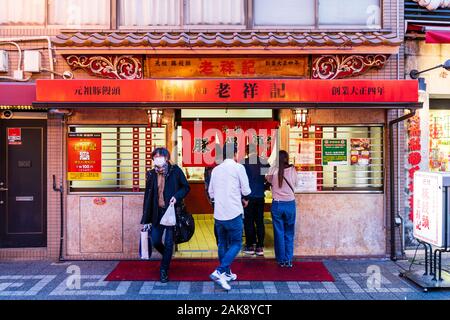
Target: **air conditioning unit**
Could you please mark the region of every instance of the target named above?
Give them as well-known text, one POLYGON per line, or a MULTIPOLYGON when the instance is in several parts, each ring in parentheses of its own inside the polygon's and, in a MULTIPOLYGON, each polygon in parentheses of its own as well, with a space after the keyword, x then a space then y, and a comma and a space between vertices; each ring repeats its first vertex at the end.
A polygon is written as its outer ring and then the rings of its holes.
POLYGON ((34 50, 25 50, 24 53, 24 71, 26 72, 30 72, 35 73, 40 72, 41 68, 41 55, 40 51, 34 50))
POLYGON ((8 52, 4 50, 0 50, 0 72, 8 72, 8 52))

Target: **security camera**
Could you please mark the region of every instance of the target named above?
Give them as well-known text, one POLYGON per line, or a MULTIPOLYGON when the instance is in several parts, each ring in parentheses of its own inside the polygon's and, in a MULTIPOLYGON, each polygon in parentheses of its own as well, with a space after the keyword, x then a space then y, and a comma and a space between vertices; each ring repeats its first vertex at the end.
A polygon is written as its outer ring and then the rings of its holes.
POLYGON ((13 116, 13 112, 10 110, 4 110, 3 112, 2 110, 1 118, 4 119, 11 119, 13 116))
POLYGON ((73 79, 74 77, 73 73, 69 71, 64 71, 62 75, 63 78, 66 79, 73 79))

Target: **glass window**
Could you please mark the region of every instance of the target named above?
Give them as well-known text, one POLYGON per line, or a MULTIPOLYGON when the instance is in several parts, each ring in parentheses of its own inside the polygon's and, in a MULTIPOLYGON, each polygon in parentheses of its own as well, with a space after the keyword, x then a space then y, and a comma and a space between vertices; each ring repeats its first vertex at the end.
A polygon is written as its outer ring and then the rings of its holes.
POLYGON ((0 25, 43 25, 45 22, 45 0, 1 0, 0 17, 0 25))
POLYGON ((66 26, 109 26, 110 22, 110 0, 49 0, 49 9, 48 22, 51 25, 66 26))
POLYGON ((305 134, 297 127, 290 128, 289 148, 291 160, 300 171, 314 171, 317 175, 317 191, 382 191, 384 183, 383 144, 383 126, 311 126, 305 139, 305 134), (344 142, 341 149, 337 148, 324 150, 323 140, 344 142), (332 161, 325 161, 324 156, 329 156, 330 152, 336 152, 336 155, 341 155, 340 159, 336 158, 332 161), (301 149, 310 151, 310 156, 304 151, 303 155, 301 149), (307 147, 310 142, 311 147, 307 147))
POLYGON ((145 187, 145 177, 146 171, 149 167, 146 163, 146 147, 149 142, 152 150, 156 147, 166 146, 166 128, 152 128, 150 133, 146 126, 116 126, 95 127, 87 126, 70 126, 69 131, 75 133, 102 133, 102 180, 98 181, 70 181, 70 191, 74 192, 81 191, 103 191, 107 192, 122 191, 143 191, 145 187), (138 164, 133 165, 133 150, 137 145, 139 152, 138 164), (133 181, 137 180, 132 176, 138 172, 138 178, 139 183, 138 190, 133 190, 133 181), (135 135, 137 129, 138 139, 133 139, 134 133, 135 135))
POLYGON ((305 0, 301 1, 295 0, 279 0, 275 1, 271 0, 254 0, 254 26, 309 26, 315 24, 315 0, 305 0))
POLYGON ((332 25, 345 25, 366 26, 369 28, 378 27, 382 24, 380 23, 381 15, 380 0, 360 0, 356 1, 352 0, 319 0, 319 6, 318 14, 319 18, 319 25, 323 26, 332 25))
POLYGON ((123 27, 128 27, 165 26, 175 26, 180 25, 180 8, 181 4, 180 0, 119 0, 119 24, 123 27))
POLYGON ((186 20, 185 24, 192 25, 244 25, 244 0, 187 0, 186 20))
POLYGON ((447 110, 430 110, 430 148, 429 161, 430 171, 437 172, 450 172, 450 112, 447 110))

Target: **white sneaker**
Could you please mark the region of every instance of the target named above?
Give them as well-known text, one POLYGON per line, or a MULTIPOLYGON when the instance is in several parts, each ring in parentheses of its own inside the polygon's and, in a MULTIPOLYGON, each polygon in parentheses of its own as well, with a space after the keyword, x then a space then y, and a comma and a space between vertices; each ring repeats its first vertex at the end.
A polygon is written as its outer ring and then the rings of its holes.
POLYGON ((217 283, 219 285, 225 290, 227 290, 227 291, 231 289, 231 287, 228 283, 225 277, 225 273, 221 273, 216 270, 210 275, 210 279, 217 283))
POLYGON ((229 275, 228 273, 224 273, 224 278, 225 276, 226 281, 228 281, 228 282, 237 280, 237 275, 233 273, 230 271, 229 275))

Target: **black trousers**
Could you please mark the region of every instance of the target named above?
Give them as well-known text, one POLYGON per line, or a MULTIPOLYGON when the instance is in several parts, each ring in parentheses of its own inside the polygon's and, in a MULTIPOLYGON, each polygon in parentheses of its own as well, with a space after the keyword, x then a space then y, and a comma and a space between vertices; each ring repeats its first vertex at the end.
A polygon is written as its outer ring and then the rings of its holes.
POLYGON ((244 227, 246 239, 246 246, 251 246, 255 244, 258 247, 264 247, 265 228, 264 223, 264 198, 250 198, 248 205, 244 210, 244 227))

